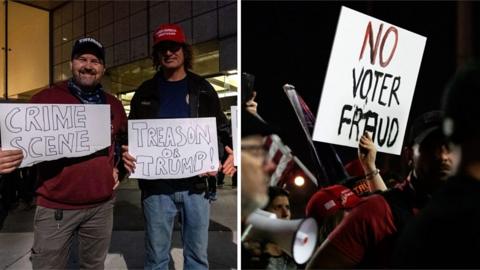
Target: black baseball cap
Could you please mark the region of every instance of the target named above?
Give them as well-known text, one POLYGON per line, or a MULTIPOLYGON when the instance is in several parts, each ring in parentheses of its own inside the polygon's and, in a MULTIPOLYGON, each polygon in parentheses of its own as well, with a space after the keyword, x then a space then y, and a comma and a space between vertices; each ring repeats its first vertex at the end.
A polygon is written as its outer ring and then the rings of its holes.
POLYGON ((105 61, 105 53, 103 45, 99 42, 93 38, 89 37, 85 37, 87 38, 82 38, 77 40, 74 44, 72 51, 71 59, 73 60, 74 58, 78 56, 86 53, 90 53, 94 55, 100 60, 101 60, 104 65, 105 61))
POLYGON ((418 117, 414 120, 411 127, 409 136, 408 143, 411 146, 415 144, 421 144, 425 138, 426 138, 431 134, 435 132, 441 132, 442 128, 443 116, 443 111, 430 111, 425 113, 424 113, 418 117))

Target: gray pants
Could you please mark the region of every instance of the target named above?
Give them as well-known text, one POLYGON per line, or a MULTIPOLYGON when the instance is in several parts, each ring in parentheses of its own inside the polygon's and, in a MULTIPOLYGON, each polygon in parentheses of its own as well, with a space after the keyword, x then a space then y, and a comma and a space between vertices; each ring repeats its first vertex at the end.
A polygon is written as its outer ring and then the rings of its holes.
POLYGON ((81 269, 104 269, 104 263, 110 243, 113 223, 113 216, 114 198, 96 207, 92 208, 76 210, 63 210, 62 219, 57 221, 55 218, 55 209, 53 209, 37 206, 34 221, 34 240, 31 257, 33 269, 66 269, 73 239, 74 232, 77 232, 79 245, 79 263, 81 269))

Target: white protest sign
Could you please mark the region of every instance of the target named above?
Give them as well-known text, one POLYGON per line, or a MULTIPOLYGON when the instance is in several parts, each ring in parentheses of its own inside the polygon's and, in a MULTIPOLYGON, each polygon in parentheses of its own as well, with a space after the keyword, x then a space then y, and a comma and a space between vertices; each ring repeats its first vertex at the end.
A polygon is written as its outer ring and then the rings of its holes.
POLYGON ((132 156, 136 158, 136 167, 135 172, 131 174, 130 178, 151 179, 177 179, 195 176, 204 173, 218 170, 219 164, 216 122, 215 117, 208 118, 157 119, 133 120, 128 120, 128 130, 129 152, 132 156))
POLYGON ((237 106, 231 106, 231 120, 232 140, 233 153, 234 161, 234 165, 237 166, 237 162, 239 157, 237 156, 238 154, 238 147, 237 143, 238 135, 237 133, 238 129, 238 111, 237 106))
POLYGON ((395 154, 400 154, 414 91, 426 41, 425 37, 355 11, 346 7, 342 7, 323 88, 313 135, 314 140, 358 148, 358 141, 363 133, 367 131, 372 133, 374 143, 379 151, 395 154))
POLYGON ((0 104, 0 125, 2 149, 22 149, 24 158, 20 167, 27 167, 40 162, 59 159, 66 157, 79 157, 88 155, 110 146, 111 142, 110 105, 59 104, 20 104, 0 104))

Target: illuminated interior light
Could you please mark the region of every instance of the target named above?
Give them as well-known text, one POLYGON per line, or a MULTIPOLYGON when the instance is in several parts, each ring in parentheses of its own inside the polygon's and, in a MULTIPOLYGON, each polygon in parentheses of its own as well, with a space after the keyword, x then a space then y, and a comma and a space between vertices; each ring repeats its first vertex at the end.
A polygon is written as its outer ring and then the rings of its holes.
POLYGON ((294 180, 295 185, 299 186, 303 186, 305 182, 305 180, 303 176, 296 176, 294 180))

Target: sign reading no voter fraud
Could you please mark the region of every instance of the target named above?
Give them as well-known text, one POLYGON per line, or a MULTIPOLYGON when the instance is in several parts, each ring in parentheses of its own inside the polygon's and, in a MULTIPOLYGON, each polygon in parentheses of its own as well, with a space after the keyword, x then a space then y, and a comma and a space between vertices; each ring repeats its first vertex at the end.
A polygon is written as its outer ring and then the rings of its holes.
POLYGON ((371 132, 373 140, 379 151, 395 154, 400 154, 416 82, 427 38, 347 8, 342 7, 324 84, 313 135, 314 140, 358 148, 358 141, 364 132, 371 132))
POLYGON ((110 105, 60 104, 0 104, 0 124, 2 149, 22 149, 24 158, 20 167, 27 167, 40 162, 59 159, 65 157, 79 157, 88 155, 111 145, 110 105))
POLYGON ((157 119, 139 120, 128 120, 128 131, 129 151, 132 156, 136 158, 136 168, 134 173, 129 177, 144 179, 175 179, 195 176, 206 172, 217 171, 219 166, 216 124, 215 118, 212 117, 208 118, 157 119))

